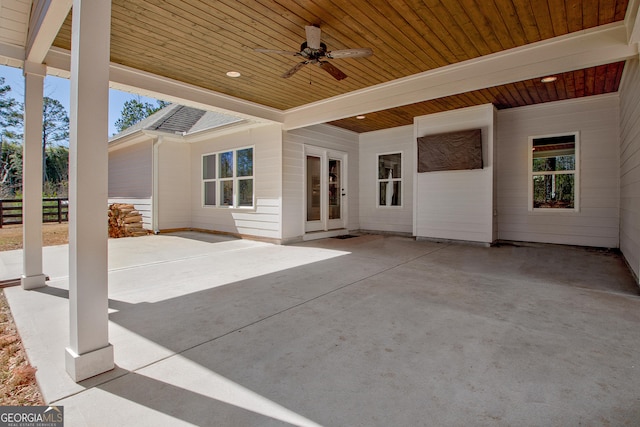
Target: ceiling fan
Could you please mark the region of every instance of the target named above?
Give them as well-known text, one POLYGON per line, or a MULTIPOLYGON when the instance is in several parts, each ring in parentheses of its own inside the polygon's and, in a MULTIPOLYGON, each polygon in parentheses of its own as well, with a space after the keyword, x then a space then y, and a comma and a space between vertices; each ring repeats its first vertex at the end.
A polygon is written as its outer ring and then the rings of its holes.
POLYGON ((285 51, 259 48, 254 50, 257 52, 278 54, 303 57, 304 61, 300 62, 281 76, 284 78, 289 78, 306 65, 309 64, 315 64, 330 74, 337 80, 342 80, 348 76, 325 59, 335 59, 351 57, 364 57, 373 55, 372 49, 368 48, 361 48, 327 51, 327 47, 325 43, 321 42, 321 29, 316 26, 305 26, 306 36, 306 41, 301 44, 299 52, 285 51))

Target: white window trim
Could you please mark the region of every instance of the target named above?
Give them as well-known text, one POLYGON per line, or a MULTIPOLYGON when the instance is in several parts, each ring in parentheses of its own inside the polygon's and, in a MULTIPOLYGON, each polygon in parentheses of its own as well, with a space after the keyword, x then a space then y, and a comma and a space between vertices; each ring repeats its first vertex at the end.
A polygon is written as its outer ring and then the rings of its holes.
POLYGON ((400 150, 401 151, 392 151, 388 152, 376 153, 375 159, 376 161, 375 172, 376 184, 376 188, 375 190, 376 196, 375 200, 376 208, 383 209, 398 209, 403 208, 404 200, 405 199, 404 188, 405 164, 405 158, 404 151, 400 150), (388 178, 382 179, 379 178, 379 157, 386 155, 392 155, 393 154, 400 154, 401 158, 401 164, 402 178, 393 178, 392 181, 400 182, 400 204, 393 206, 384 205, 380 205, 380 181, 388 181, 388 178))
MULTIPOLYGON (((581 143, 579 130, 574 132, 558 133, 551 134, 530 136, 528 139, 528 172, 527 177, 528 181, 527 185, 528 191, 528 211, 536 213, 576 213, 580 211, 580 171, 581 167, 580 160, 581 143), (573 172, 574 176, 574 208, 533 208, 533 175, 540 175, 540 172, 533 172, 533 140, 538 139, 553 137, 567 136, 572 134, 575 138, 575 168, 573 172)), ((559 173, 564 175, 564 170, 559 173)), ((557 174, 557 172, 552 174, 557 174)))
POLYGON ((201 156, 200 167, 201 193, 201 205, 203 208, 224 209, 232 209, 251 210, 255 209, 255 193, 256 189, 255 184, 255 145, 226 149, 214 152, 203 153, 201 156), (253 155, 253 162, 252 167, 253 171, 253 175, 249 176, 237 176, 237 151, 252 149, 253 155), (238 180, 252 179, 253 183, 253 189, 252 202, 251 206, 239 206, 238 180), (233 177, 229 178, 220 178, 220 154, 232 152, 233 177), (230 206, 221 204, 221 199, 222 195, 220 183, 224 181, 233 181, 233 204, 230 206), (212 179, 204 179, 204 157, 216 155, 216 177, 212 179), (216 188, 216 200, 215 205, 209 205, 205 204, 205 182, 215 182, 216 188))

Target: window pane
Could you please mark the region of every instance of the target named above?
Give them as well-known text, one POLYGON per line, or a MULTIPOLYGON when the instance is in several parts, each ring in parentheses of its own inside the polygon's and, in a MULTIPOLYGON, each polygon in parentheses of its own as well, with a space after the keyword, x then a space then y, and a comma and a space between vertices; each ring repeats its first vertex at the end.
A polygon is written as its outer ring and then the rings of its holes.
POLYGON ((216 182, 205 182, 204 185, 204 205, 207 206, 215 206, 216 204, 216 182))
POLYGON ((400 178, 402 177, 401 162, 401 154, 399 153, 394 154, 380 155, 379 158, 378 175, 378 179, 400 178))
POLYGON ((233 181, 230 180, 220 181, 220 187, 221 197, 220 206, 233 206, 233 181))
POLYGON ((203 179, 216 179, 216 154, 211 155, 203 156, 203 179))
POLYGON ((246 176, 253 176, 253 148, 247 148, 249 149, 238 150, 236 154, 237 160, 237 177, 246 176))
POLYGON ((550 175, 533 175, 533 208, 557 208, 574 209, 574 174, 552 174, 550 175))
POLYGON ((233 177, 233 152, 225 152, 219 154, 220 162, 220 178, 229 178, 233 177))
POLYGON ((386 180, 384 181, 380 181, 379 186, 379 196, 380 194, 379 205, 382 206, 401 206, 401 181, 390 181, 386 180))
POLYGON ((550 171, 556 171, 575 170, 575 155, 563 155, 561 156, 533 158, 533 172, 550 171))
POLYGON ((575 134, 555 137, 539 138, 533 139, 533 166, 532 170, 535 172, 546 171, 552 171, 575 170, 575 134))
POLYGON ((253 179, 245 179, 241 180, 238 180, 238 206, 253 206, 253 179))

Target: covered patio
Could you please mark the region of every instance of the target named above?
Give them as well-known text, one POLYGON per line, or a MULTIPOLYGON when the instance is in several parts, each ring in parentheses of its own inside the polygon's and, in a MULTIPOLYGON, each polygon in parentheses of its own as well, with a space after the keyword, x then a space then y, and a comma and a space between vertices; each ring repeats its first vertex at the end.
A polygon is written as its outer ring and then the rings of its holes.
MULTIPOLYGON (((69 340, 69 278, 66 246, 44 247, 43 264, 50 277, 47 287, 26 291, 18 287, 4 289, 47 403, 64 405, 66 425, 231 425, 254 426, 285 425, 361 426, 388 425, 636 425, 640 419, 639 398, 640 369, 634 359, 640 344, 640 300, 637 286, 622 258, 613 251, 564 246, 503 244, 492 248, 417 240, 397 236, 365 234, 345 239, 332 238, 286 246, 191 232, 109 240, 109 337, 114 349, 115 370, 77 383, 65 372, 64 349, 69 340)), ((0 252, 0 279, 20 276, 22 251, 0 252)))

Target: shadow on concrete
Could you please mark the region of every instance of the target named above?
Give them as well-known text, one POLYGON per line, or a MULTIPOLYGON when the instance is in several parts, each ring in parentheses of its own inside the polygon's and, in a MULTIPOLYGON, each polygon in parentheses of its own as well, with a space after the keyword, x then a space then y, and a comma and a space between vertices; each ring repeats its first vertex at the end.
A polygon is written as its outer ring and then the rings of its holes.
MULTIPOLYGON (((284 406, 325 425, 420 425, 429 420, 435 424, 571 424, 597 419, 612 424, 639 421, 634 391, 640 375, 629 367, 640 339, 639 291, 622 260, 614 254, 551 246, 486 248, 418 242, 409 239, 360 237, 346 240, 328 239, 300 246, 344 250, 347 255, 152 302, 132 303, 109 299, 110 321, 178 355, 162 360, 151 360, 142 368, 99 386, 103 390, 196 425, 271 425, 258 412, 271 417, 284 406), (214 390, 226 388, 229 396, 239 389, 255 393, 243 404, 226 401, 214 390), (259 410, 266 401, 271 409, 259 410)), ((46 288, 39 291, 67 299, 66 290, 46 288)))

